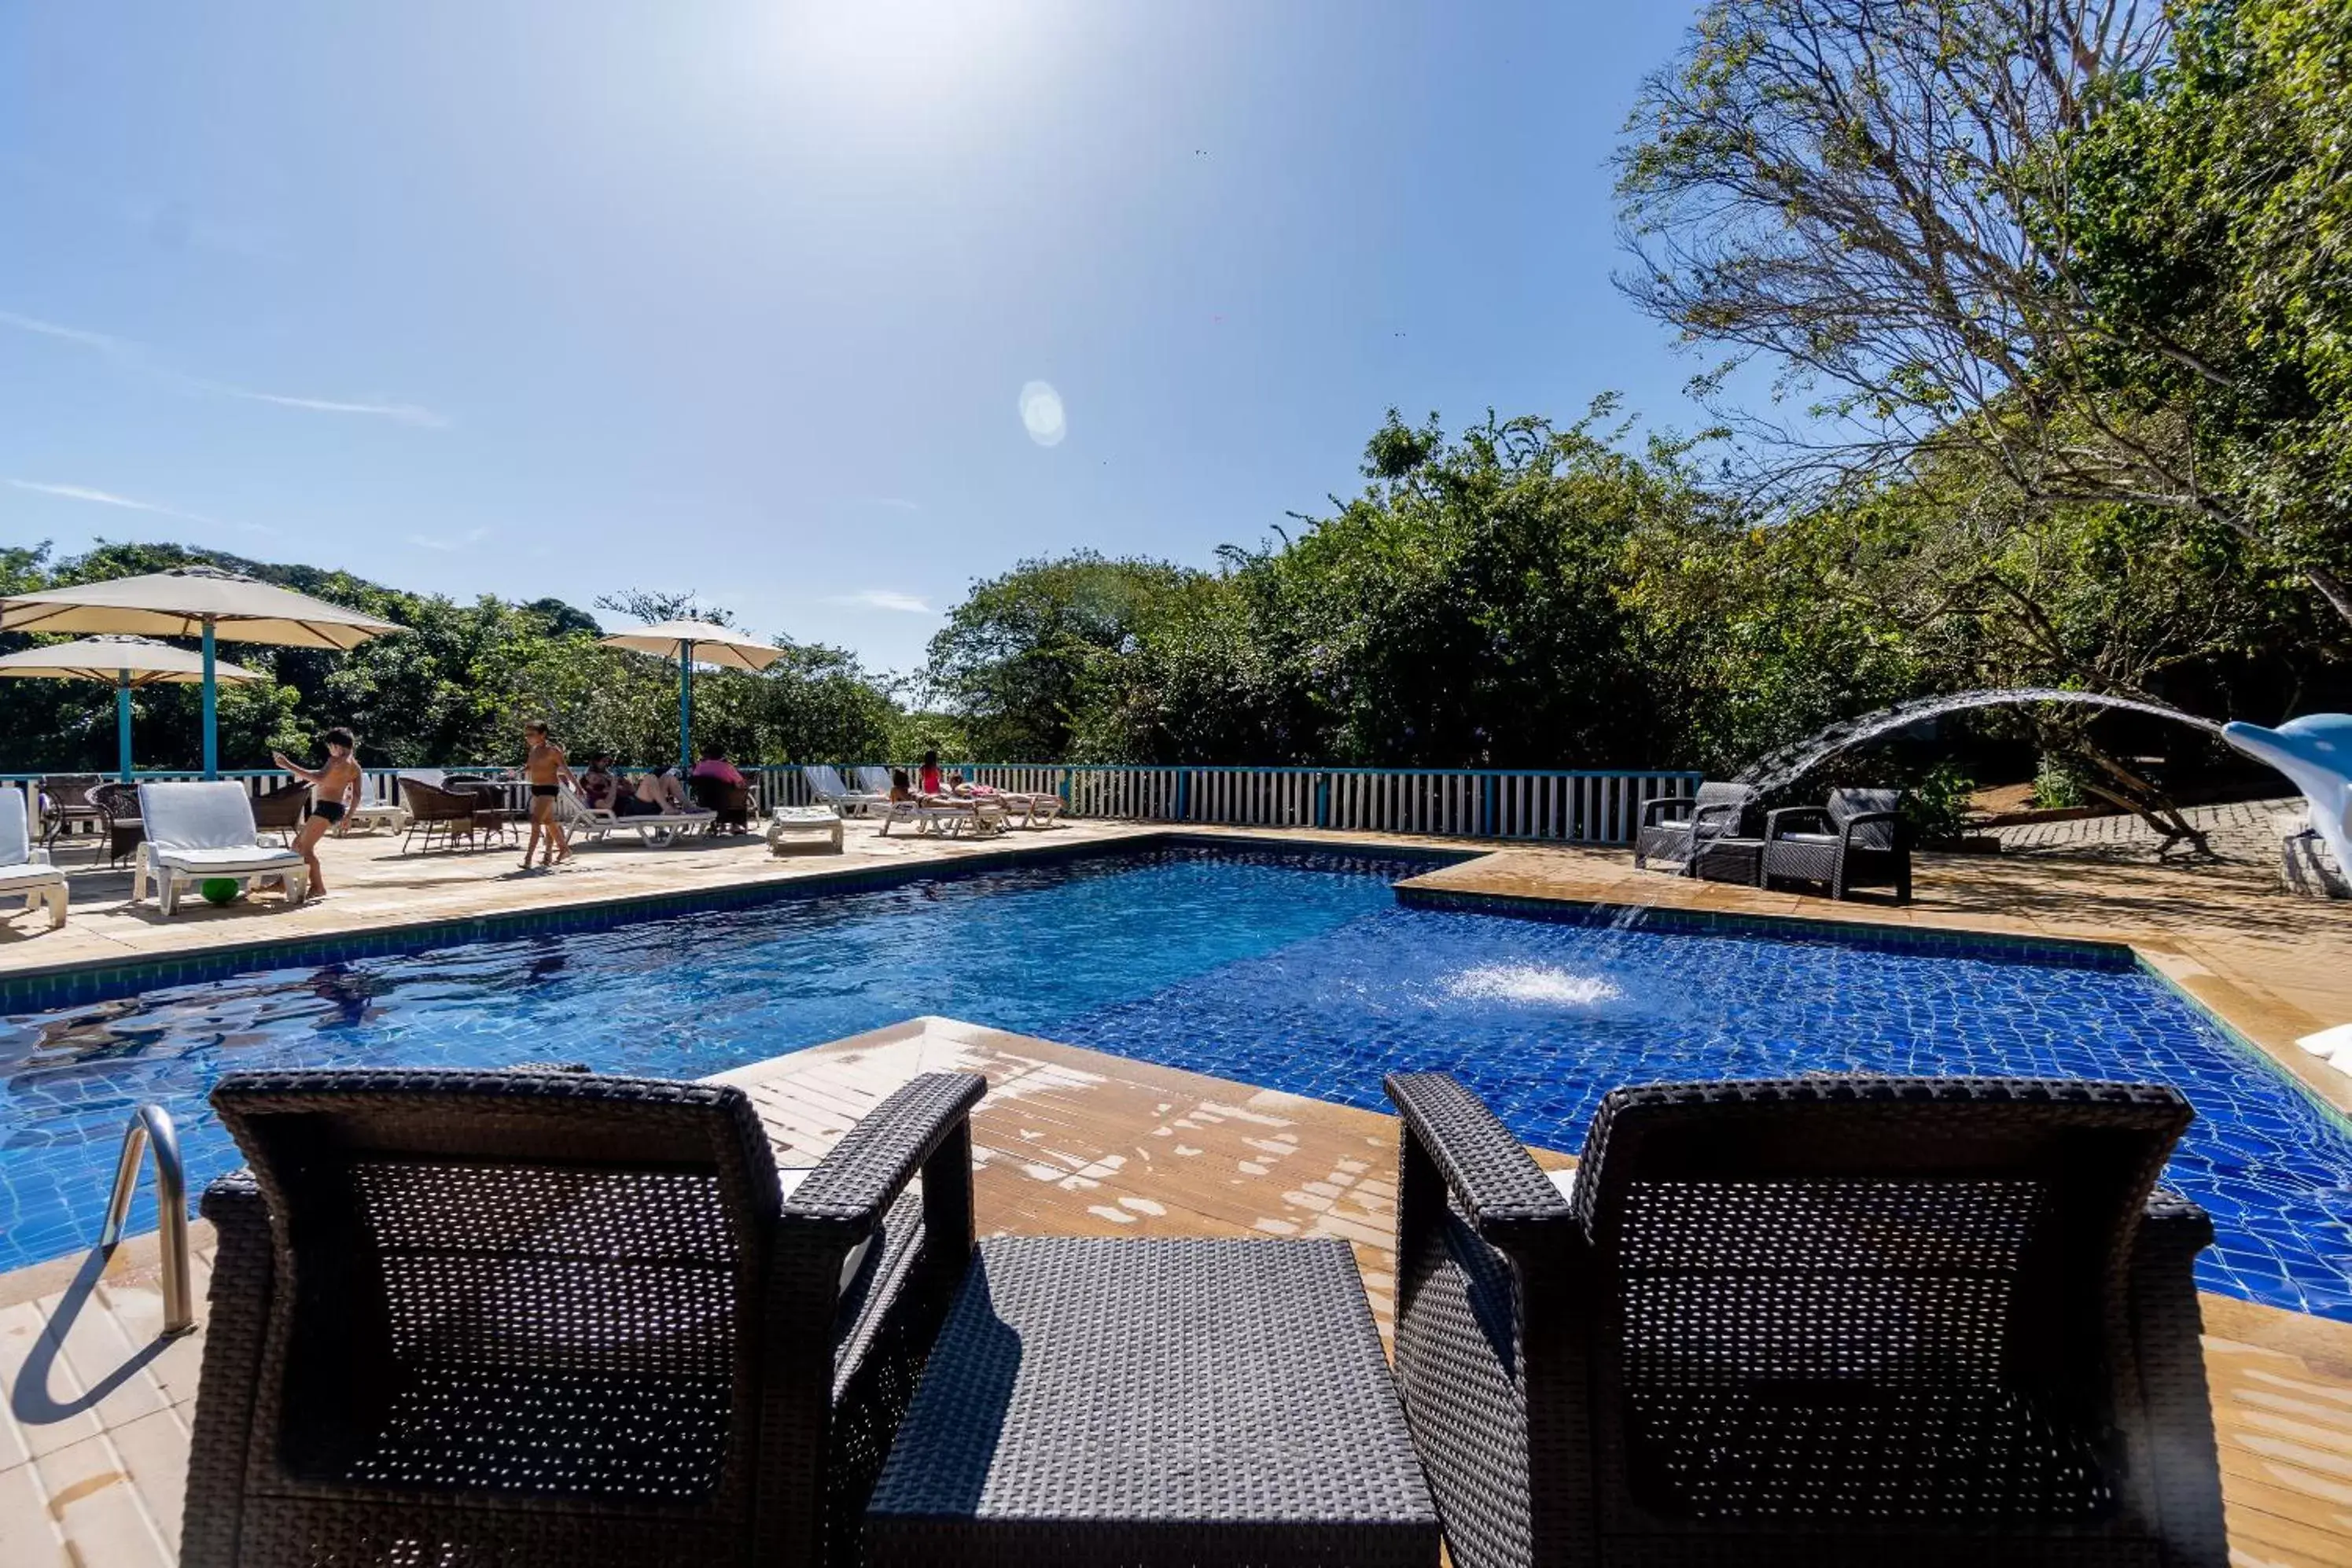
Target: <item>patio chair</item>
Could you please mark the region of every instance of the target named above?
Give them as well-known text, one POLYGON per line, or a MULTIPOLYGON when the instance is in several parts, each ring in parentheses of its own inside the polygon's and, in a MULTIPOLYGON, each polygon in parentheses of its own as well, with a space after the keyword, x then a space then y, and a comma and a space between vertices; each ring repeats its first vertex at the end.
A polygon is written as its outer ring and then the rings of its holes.
POLYGON ((45 775, 37 784, 42 795, 43 846, 52 846, 59 834, 77 825, 103 826, 104 815, 89 798, 89 792, 101 784, 100 776, 96 774, 45 775))
POLYGON ((137 784, 112 781, 94 787, 89 794, 89 800, 105 816, 109 867, 118 866, 126 856, 132 855, 144 840, 144 826, 139 813, 137 784))
POLYGON ((452 850, 461 837, 470 845, 482 836, 503 837, 509 828, 506 812, 473 788, 442 788, 411 774, 403 774, 400 783, 402 800, 410 814, 401 846, 404 854, 421 834, 425 851, 430 852, 436 839, 452 850))
POLYGON ((1843 1077, 1621 1088, 1601 1102, 1575 1172, 1544 1173, 1486 1107, 1444 1073, 1404 1073, 1386 1079, 1402 1120, 1394 1363, 1455 1564, 1834 1564, 2138 1563, 2220 1568, 2227 1559, 2192 1263, 2213 1232, 2202 1211, 2153 1185, 2191 1110, 2171 1088, 2021 1079, 1843 1077))
POLYGON ((310 809, 311 791, 310 784, 297 782, 287 784, 253 799, 253 814, 257 833, 278 835, 281 842, 290 846, 292 837, 299 828, 310 809))
POLYGON ((46 905, 51 931, 63 927, 68 918, 68 887, 64 873, 50 863, 47 849, 31 842, 30 805, 24 792, 14 785, 0 786, 0 897, 23 896, 26 911, 46 905))
POLYGON ((712 815, 708 830, 714 833, 721 829, 748 833, 751 808, 751 791, 744 785, 729 784, 719 778, 692 777, 688 782, 690 795, 698 808, 712 815))
POLYGON ((1003 832, 1009 820, 1006 806, 997 798, 924 796, 915 801, 887 802, 878 836, 887 837, 893 824, 913 824, 917 835, 960 836, 967 832, 976 836, 991 836, 1003 832))
POLYGON ((229 1075, 211 1099, 251 1168, 214 1182, 201 1205, 218 1235, 182 1529, 184 1568, 254 1568, 335 1563, 535 1565, 851 1564, 858 1518, 974 1244, 969 1112, 985 1090, 977 1073, 927 1074, 881 1100, 813 1171, 779 1173, 751 1100, 735 1086, 520 1069, 504 1073, 367 1071, 229 1075))
POLYGON ((1769 887, 1775 879, 1826 883, 1833 899, 1842 900, 1856 887, 1892 887, 1899 903, 1911 898, 1910 833, 1899 814, 1903 791, 1891 789, 1841 789, 1832 791, 1824 806, 1785 808, 1767 813, 1759 885, 1769 887))
POLYGON ((557 798, 557 819, 569 837, 575 843, 599 843, 615 832, 635 831, 645 846, 657 847, 678 842, 697 829, 709 830, 717 820, 716 814, 703 809, 625 816, 610 809, 589 806, 574 789, 565 788, 557 798))
POLYGON ((879 796, 887 803, 893 786, 889 768, 885 765, 867 764, 856 767, 856 790, 862 794, 879 796))
POLYGON ((309 870, 301 857, 289 849, 261 842, 250 798, 242 784, 218 782, 142 783, 139 786, 140 812, 147 837, 137 850, 131 902, 135 906, 152 894, 165 918, 176 911, 181 892, 189 886, 223 879, 237 882, 248 892, 257 882, 275 879, 282 885, 289 902, 299 905, 309 895, 309 870))
POLYGON ((1747 837, 1753 825, 1758 793, 1752 786, 1733 783, 1702 782, 1695 795, 1661 796, 1643 803, 1635 844, 1635 867, 1645 869, 1654 859, 1672 862, 1678 874, 1691 875, 1698 863, 1695 845, 1704 841, 1747 837))
POLYGON ((803 777, 817 802, 833 807, 845 816, 865 815, 873 807, 890 804, 887 788, 880 793, 852 789, 844 781, 836 769, 829 765, 804 765, 802 770, 803 777))

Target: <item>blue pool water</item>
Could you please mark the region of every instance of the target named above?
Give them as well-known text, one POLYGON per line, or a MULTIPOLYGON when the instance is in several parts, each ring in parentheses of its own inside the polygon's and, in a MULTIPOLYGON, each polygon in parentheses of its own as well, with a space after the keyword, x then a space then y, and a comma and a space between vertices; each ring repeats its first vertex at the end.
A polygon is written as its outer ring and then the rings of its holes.
POLYGON ((194 1184, 236 1163, 202 1098, 220 1073, 238 1068, 361 1065, 480 1066, 562 1057, 610 1072, 696 1076, 930 1012, 1360 1106, 1381 1108, 1381 1075, 1402 1067, 1444 1068, 1464 1078, 1528 1141, 1573 1152, 1600 1095, 1626 1081, 1849 1070, 2157 1079, 2180 1087, 2200 1111, 2168 1179, 2212 1211, 2221 1239, 2199 1265, 2208 1289, 2352 1321, 2352 1130, 2151 977, 2134 972, 1746 935, 1623 929, 1400 906, 1389 885, 1421 864, 1175 847, 706 912, 627 927, 256 973, 0 1021, 0 1268, 86 1247, 94 1233, 122 1121, 137 1102, 160 1100, 177 1120, 194 1184))

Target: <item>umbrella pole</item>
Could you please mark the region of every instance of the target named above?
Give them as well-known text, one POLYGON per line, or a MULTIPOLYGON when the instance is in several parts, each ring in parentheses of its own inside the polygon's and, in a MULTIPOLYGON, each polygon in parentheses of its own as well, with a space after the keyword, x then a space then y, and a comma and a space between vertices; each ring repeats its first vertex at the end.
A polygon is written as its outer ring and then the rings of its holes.
POLYGON ((131 688, 129 670, 118 671, 117 700, 119 773, 122 782, 132 782, 133 763, 131 742, 131 688))
POLYGON ((216 719, 215 628, 213 619, 206 617, 202 627, 203 738, 203 776, 208 781, 218 777, 216 719))
POLYGON ((679 764, 681 779, 690 771, 692 766, 690 736, 692 703, 692 650, 694 644, 691 640, 680 643, 681 665, 679 732, 679 764))

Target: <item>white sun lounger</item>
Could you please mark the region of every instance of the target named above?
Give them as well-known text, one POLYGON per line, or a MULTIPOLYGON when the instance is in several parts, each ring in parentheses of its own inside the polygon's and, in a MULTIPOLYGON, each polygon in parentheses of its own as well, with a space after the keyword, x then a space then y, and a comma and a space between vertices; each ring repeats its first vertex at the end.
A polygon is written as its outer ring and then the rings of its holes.
POLYGON ((1019 818, 1013 825, 1027 828, 1041 829, 1054 823, 1062 813, 1063 804, 1058 794, 1001 792, 992 796, 981 797, 1000 802, 1010 818, 1019 818))
POLYGON ((46 904, 51 931, 63 926, 68 919, 68 888, 64 873, 51 864, 47 850, 33 844, 28 804, 24 791, 13 785, 0 788, 0 896, 23 895, 27 911, 46 904))
POLYGON ((887 791, 879 794, 852 789, 845 784, 836 769, 830 765, 804 765, 802 770, 804 779, 819 804, 832 807, 844 816, 865 815, 874 807, 890 804, 887 791))
POLYGON ((675 843, 695 829, 708 827, 716 821, 717 813, 705 809, 692 808, 657 814, 619 815, 608 809, 590 807, 575 790, 566 787, 557 797, 558 822, 567 836, 583 842, 600 842, 614 832, 635 831, 645 846, 660 847, 675 843))
POLYGON ((309 868, 299 853, 260 842, 248 795, 241 784, 224 782, 143 783, 138 787, 145 835, 134 868, 131 903, 138 904, 152 893, 163 916, 174 913, 183 889, 208 880, 230 879, 249 891, 257 880, 280 879, 290 903, 299 904, 309 896, 309 868))
POLYGON ((856 787, 859 792, 879 795, 887 804, 893 785, 889 769, 885 765, 860 765, 856 770, 856 787))
POLYGON ((888 803, 879 836, 887 837, 892 824, 912 824, 918 835, 934 833, 942 836, 959 835, 969 832, 981 837, 1003 832, 1007 825, 1007 811, 1000 800, 985 798, 947 800, 939 796, 920 800, 888 803))
POLYGON ((815 837, 826 840, 833 853, 843 850, 843 816, 826 806, 777 806, 769 813, 765 825, 765 837, 772 854, 782 856, 793 839, 815 837))

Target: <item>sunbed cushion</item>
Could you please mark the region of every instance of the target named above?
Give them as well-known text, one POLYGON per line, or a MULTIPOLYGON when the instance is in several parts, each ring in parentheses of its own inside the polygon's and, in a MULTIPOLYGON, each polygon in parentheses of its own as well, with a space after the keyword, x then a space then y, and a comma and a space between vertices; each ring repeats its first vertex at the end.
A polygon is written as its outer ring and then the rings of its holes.
POLYGON ((27 802, 23 791, 15 785, 0 789, 0 867, 18 867, 30 861, 30 831, 27 802))
POLYGON ((249 796, 242 784, 225 782, 141 784, 141 811, 150 845, 160 850, 236 848, 256 851, 257 833, 249 796))
POLYGON ((304 865, 301 856, 290 850, 251 845, 236 847, 157 847, 150 845, 151 860, 171 868, 224 873, 245 869, 274 871, 304 865))

